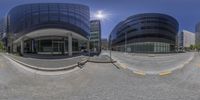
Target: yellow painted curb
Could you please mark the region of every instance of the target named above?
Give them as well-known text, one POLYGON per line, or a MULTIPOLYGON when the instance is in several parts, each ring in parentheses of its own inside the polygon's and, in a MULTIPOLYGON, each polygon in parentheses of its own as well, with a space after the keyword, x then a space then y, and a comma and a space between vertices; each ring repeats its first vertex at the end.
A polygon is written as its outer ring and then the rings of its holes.
POLYGON ((200 64, 197 64, 198 67, 200 67, 200 64))
POLYGON ((171 74, 171 71, 167 70, 166 71, 160 72, 159 75, 162 76, 166 75, 171 74))
POLYGON ((126 64, 120 63, 119 64, 122 68, 127 69, 128 66, 126 64))
POLYGON ((145 75, 147 74, 145 72, 140 70, 135 70, 137 71, 133 71, 133 73, 144 76, 145 75))

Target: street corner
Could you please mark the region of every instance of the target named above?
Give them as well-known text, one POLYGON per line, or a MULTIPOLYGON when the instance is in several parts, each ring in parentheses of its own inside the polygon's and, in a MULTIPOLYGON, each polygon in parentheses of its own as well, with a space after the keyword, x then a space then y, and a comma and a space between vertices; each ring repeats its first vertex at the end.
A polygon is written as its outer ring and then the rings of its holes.
POLYGON ((117 64, 120 68, 125 69, 129 68, 128 67, 128 65, 124 63, 122 63, 118 61, 117 64))

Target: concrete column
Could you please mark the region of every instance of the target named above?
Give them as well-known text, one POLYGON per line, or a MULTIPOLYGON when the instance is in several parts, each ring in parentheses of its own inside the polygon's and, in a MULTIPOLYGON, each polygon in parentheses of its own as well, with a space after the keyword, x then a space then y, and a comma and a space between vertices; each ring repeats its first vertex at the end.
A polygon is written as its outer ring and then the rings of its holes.
POLYGON ((35 46, 34 41, 32 38, 31 43, 31 48, 33 54, 34 52, 34 44, 35 46))
POLYGON ((91 42, 87 41, 87 51, 91 50, 90 49, 90 43, 91 42))
POLYGON ((78 40, 78 50, 80 54, 80 40, 78 40))
POLYGON ((64 44, 63 42, 64 53, 65 55, 66 50, 65 39, 66 41, 65 36, 63 40, 64 44))
POLYGON ((21 49, 20 47, 20 53, 23 54, 24 52, 24 43, 23 42, 25 41, 22 40, 20 41, 20 45, 21 49))
POLYGON ((71 56, 72 56, 72 36, 71 32, 68 36, 68 55, 71 56))
POLYGON ((16 53, 17 51, 17 44, 15 43, 13 43, 13 52, 16 53))

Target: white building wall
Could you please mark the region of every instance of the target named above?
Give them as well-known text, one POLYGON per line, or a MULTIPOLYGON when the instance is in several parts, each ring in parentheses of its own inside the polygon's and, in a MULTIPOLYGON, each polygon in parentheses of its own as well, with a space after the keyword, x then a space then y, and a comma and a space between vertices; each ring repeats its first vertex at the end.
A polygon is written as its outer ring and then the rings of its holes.
POLYGON ((186 47, 190 47, 190 45, 195 45, 195 33, 190 32, 185 30, 183 30, 183 46, 186 47))

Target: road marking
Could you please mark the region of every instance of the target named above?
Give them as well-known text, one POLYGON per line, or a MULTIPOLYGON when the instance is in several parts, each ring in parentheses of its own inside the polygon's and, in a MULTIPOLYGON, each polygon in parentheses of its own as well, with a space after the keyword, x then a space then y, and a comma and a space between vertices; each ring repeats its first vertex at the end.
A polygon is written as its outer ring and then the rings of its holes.
POLYGON ((197 67, 200 67, 200 64, 197 64, 197 67))
POLYGON ((160 76, 164 76, 172 73, 170 72, 172 71, 167 70, 165 71, 163 71, 159 73, 160 76))
POLYGON ((143 71, 139 70, 135 70, 134 72, 133 70, 133 73, 144 76, 145 75, 147 74, 143 71))

